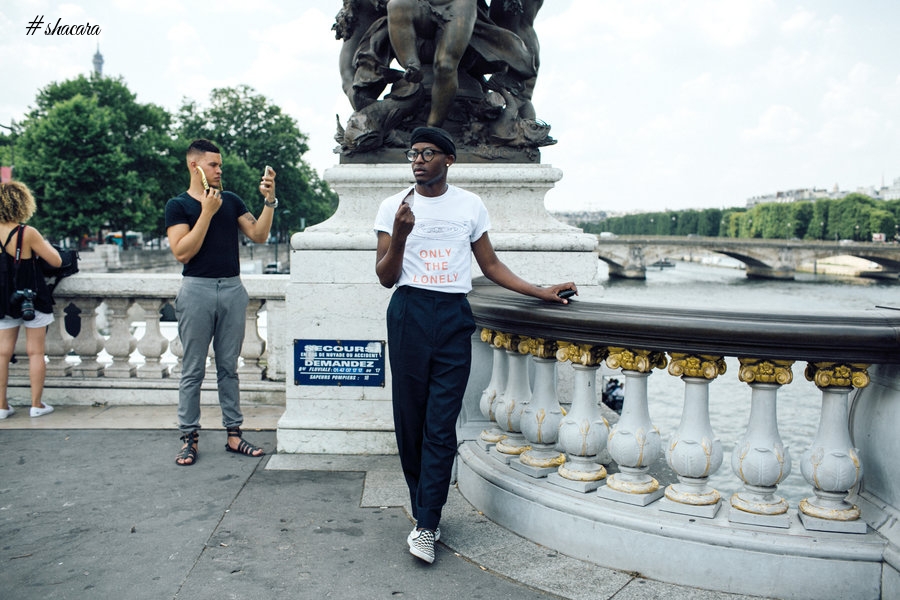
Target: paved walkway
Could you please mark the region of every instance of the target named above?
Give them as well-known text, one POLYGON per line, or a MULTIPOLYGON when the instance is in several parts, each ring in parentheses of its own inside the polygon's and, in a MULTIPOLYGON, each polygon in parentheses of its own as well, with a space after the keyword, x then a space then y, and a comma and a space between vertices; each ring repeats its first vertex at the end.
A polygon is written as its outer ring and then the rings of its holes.
MULTIPOLYGON (((215 407, 205 407, 198 465, 188 468, 176 467, 173 457, 180 446, 173 407, 68 407, 32 420, 24 407, 0 425, 0 595, 4 600, 57 599, 216 599, 265 600, 339 598, 343 600, 432 599, 538 600, 558 598, 635 600, 654 599, 734 600, 743 597, 663 584, 576 560, 524 540, 484 518, 453 488, 445 511, 435 564, 429 566, 408 554, 405 539, 412 525, 406 509, 407 496, 396 456, 271 455, 255 459, 224 452, 225 435, 215 407)), ((245 407, 245 437, 273 451, 276 424, 283 407, 245 407)))

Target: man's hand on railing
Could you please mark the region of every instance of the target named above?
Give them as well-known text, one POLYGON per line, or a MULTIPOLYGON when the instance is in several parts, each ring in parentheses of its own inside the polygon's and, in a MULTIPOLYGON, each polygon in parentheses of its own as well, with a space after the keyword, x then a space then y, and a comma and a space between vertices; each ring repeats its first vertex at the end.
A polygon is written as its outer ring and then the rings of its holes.
POLYGON ((548 288, 542 288, 547 290, 547 294, 543 294, 540 296, 543 300, 565 304, 569 304, 569 298, 578 294, 577 286, 572 282, 568 282, 561 284, 557 284, 548 288))

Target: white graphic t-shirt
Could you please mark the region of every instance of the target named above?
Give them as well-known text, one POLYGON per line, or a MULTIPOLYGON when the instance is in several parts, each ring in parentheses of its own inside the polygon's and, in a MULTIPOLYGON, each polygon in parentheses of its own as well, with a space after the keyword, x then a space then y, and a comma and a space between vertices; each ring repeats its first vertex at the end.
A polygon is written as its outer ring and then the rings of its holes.
MULTIPOLYGON (((491 228, 487 210, 479 196, 475 194, 451 185, 443 195, 431 198, 414 193, 409 199, 415 218, 415 225, 406 242, 402 271, 396 286, 405 285, 449 293, 468 293, 471 289, 471 245, 491 228)), ((408 188, 402 192, 388 198, 382 202, 375 220, 375 230, 392 234, 395 214, 400 205, 409 192, 408 188)))

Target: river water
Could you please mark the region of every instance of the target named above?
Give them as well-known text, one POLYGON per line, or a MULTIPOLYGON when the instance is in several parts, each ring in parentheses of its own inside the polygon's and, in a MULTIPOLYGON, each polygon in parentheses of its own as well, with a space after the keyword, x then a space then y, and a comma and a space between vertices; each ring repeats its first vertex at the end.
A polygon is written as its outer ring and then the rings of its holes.
MULTIPOLYGON (((771 307, 775 310, 798 310, 814 313, 818 310, 849 310, 868 309, 877 306, 900 306, 900 282, 883 280, 803 274, 798 274, 795 281, 749 280, 741 269, 675 261, 675 267, 660 269, 648 268, 646 281, 610 279, 601 271, 601 301, 626 304, 647 304, 718 309, 771 307)), ((779 492, 795 509, 799 500, 812 495, 812 489, 800 473, 799 460, 814 439, 818 426, 821 395, 818 389, 804 377, 805 361, 793 364, 793 382, 779 389, 777 408, 779 432, 792 457, 792 472, 779 486, 779 492)), ((737 379, 739 363, 735 357, 726 359, 727 372, 710 383, 710 417, 713 429, 722 444, 725 455, 722 465, 709 482, 727 499, 742 486, 731 468, 731 450, 746 428, 749 416, 751 389, 737 379)), ((678 428, 681 415, 684 388, 680 381, 663 370, 654 372, 647 382, 651 418, 665 440, 678 428)))

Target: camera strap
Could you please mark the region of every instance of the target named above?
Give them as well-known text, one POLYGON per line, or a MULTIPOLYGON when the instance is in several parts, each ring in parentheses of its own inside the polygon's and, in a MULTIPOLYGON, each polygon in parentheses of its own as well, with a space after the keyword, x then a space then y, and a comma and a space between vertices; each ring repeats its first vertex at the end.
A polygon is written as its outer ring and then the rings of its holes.
MULTIPOLYGON (((5 256, 0 261, 0 275, 3 279, 3 285, 6 285, 7 269, 7 260, 5 256)), ((16 235, 16 228, 10 232, 8 237, 3 245, 3 254, 7 254, 5 250, 14 235, 16 235)))
MULTIPOLYGON (((10 232, 3 246, 4 251, 5 250, 7 246, 8 246, 14 235, 16 235, 20 226, 17 226, 17 228, 10 231, 10 232)), ((17 245, 21 245, 18 242, 17 243, 17 245)))
POLYGON ((21 250, 23 239, 25 226, 20 224, 17 228, 17 239, 15 257, 15 263, 17 268, 20 261, 21 254, 21 250))
POLYGON ((13 283, 15 289, 18 289, 17 277, 19 269, 19 265, 21 258, 21 250, 25 225, 19 224, 16 229, 10 232, 9 236, 4 246, 4 250, 9 243, 13 235, 17 235, 16 248, 14 258, 13 283))

